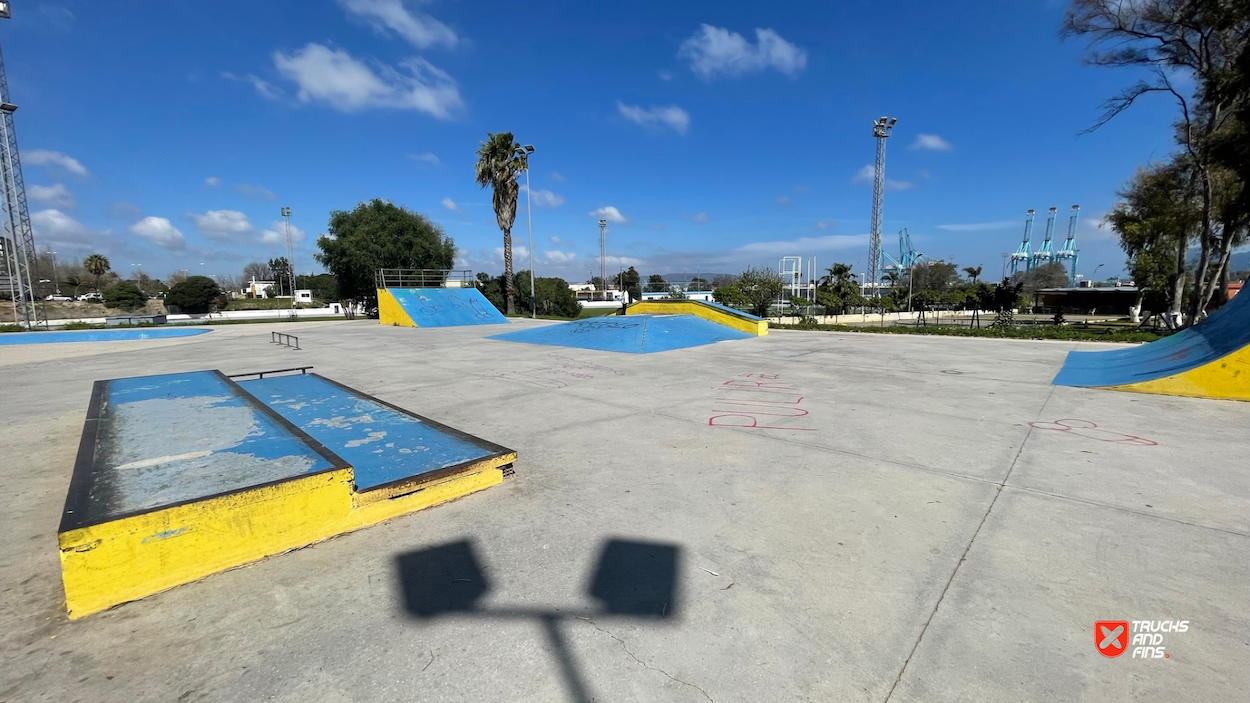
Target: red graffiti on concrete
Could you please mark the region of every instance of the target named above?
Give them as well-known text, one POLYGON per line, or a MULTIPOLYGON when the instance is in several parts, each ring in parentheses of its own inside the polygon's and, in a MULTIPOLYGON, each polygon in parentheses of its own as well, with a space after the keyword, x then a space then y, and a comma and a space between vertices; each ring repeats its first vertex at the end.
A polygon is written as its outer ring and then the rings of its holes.
POLYGON ((715 389, 719 392, 713 414, 708 420, 709 426, 745 429, 805 431, 815 431, 816 428, 787 424, 787 420, 804 418, 810 413, 800 406, 805 398, 797 389, 781 380, 779 374, 749 373, 725 382, 715 389))
POLYGON ((1097 424, 1091 421, 1078 419, 1061 419, 1051 422, 1029 422, 1030 426, 1036 429, 1060 431, 1087 438, 1105 442, 1135 444, 1146 446, 1157 446, 1157 442, 1136 436, 1099 429, 1097 424))

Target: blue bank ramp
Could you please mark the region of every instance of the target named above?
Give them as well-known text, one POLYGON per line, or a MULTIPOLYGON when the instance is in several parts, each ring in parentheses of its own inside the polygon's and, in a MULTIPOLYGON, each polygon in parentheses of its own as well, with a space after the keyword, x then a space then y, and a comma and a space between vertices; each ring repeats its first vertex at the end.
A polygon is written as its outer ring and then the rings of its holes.
POLYGON ((1199 324, 1156 342, 1131 348, 1102 352, 1071 351, 1053 383, 1057 385, 1101 388, 1137 392, 1196 397, 1250 400, 1250 294, 1241 293, 1199 324))
POLYGON ((507 323, 507 319, 476 288, 389 288, 378 290, 379 306, 379 317, 382 324, 409 327, 440 327, 507 323))
POLYGON ((369 491, 401 481, 424 480, 453 469, 459 470, 469 463, 499 456, 510 451, 396 407, 314 374, 270 377, 239 382, 243 388, 286 420, 319 442, 354 468, 356 490, 369 491))
POLYGON ((753 335, 690 315, 630 315, 577 320, 566 323, 527 329, 492 336, 493 339, 534 344, 580 348, 625 353, 652 353, 710 344, 723 341, 749 339, 753 335))

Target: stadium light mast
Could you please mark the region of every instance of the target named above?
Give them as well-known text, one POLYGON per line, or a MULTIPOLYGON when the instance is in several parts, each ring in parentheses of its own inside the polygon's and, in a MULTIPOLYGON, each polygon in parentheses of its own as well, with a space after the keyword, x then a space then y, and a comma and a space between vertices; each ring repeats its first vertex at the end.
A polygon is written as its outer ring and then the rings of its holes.
MULTIPOLYGON (((295 277, 293 261, 293 243, 290 225, 290 221, 291 211, 290 207, 285 206, 281 208, 281 215, 284 220, 286 246, 287 250, 287 273, 289 289, 291 297, 291 308, 293 312, 296 308, 295 277)), ((294 317, 294 311, 291 316, 294 317)))
POLYGON ((881 256, 881 237, 886 139, 889 137, 897 119, 883 116, 873 122, 873 136, 877 139, 870 237, 870 248, 868 266, 868 277, 874 288, 874 293, 877 293, 878 275, 878 268, 881 256))
MULTIPOLYGON (((11 102, 2 56, 0 56, 0 128, 4 131, 0 142, 0 183, 4 190, 4 206, 3 231, 0 235, 0 244, 5 262, 5 268, 16 322, 19 318, 29 331, 39 320, 35 304, 34 283, 38 276, 35 243, 31 226, 17 142, 13 115, 18 107, 11 102)), ((11 15, 10 3, 6 0, 0 0, 0 19, 9 19, 11 15)))
POLYGON ((600 229, 600 249, 601 271, 601 281, 600 285, 604 285, 606 290, 606 229, 607 223, 606 219, 600 219, 598 224, 600 229))

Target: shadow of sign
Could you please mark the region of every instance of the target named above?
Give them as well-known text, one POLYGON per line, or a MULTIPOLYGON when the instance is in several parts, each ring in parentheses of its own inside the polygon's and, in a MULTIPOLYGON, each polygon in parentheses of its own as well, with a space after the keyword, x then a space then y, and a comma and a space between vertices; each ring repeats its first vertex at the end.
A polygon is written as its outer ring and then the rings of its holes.
MULTIPOLYGON (((449 614, 471 614, 487 618, 530 620, 540 624, 555 654, 571 699, 580 703, 594 701, 560 627, 561 620, 578 617, 575 610, 550 610, 538 608, 485 608, 478 604, 490 589, 490 583, 470 541, 463 540, 398 555, 396 565, 405 609, 410 615, 426 620, 449 614)), ((672 544, 610 539, 604 543, 589 585, 589 593, 600 605, 591 616, 616 616, 657 620, 671 619, 679 612, 677 586, 680 563, 680 547, 672 544)))

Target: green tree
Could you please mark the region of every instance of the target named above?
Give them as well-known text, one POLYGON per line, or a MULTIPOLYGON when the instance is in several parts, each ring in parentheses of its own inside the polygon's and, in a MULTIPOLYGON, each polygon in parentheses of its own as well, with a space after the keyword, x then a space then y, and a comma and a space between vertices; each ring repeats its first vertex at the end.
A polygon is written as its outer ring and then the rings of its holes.
POLYGON ((318 237, 317 244, 320 251, 314 258, 334 275, 341 300, 350 308, 352 304, 359 303, 370 309, 377 306, 375 272, 381 268, 449 270, 453 265, 456 251, 454 241, 444 233, 441 227, 422 215, 380 199, 375 199, 367 203, 361 203, 352 211, 333 211, 330 215, 327 234, 318 237))
POLYGON ((185 280, 174 285, 168 292, 165 298, 166 305, 183 313, 194 314, 200 314, 209 312, 214 302, 219 300, 223 296, 223 292, 214 280, 205 276, 190 276, 185 280))
POLYGON ((704 291, 709 289, 710 283, 709 281, 703 278, 697 276, 690 279, 686 286, 686 290, 697 291, 704 291))
POLYGON ((770 269, 750 267, 739 275, 737 286, 740 290, 750 311, 758 317, 767 317, 773 302, 781 296, 784 290, 784 283, 779 275, 770 269))
POLYGON ((477 152, 478 160, 475 166, 475 180, 481 188, 491 187, 493 192, 493 206, 498 226, 503 234, 504 266, 506 313, 510 315, 515 314, 515 293, 513 277, 512 241, 511 230, 515 219, 519 189, 517 178, 527 167, 527 153, 520 143, 515 141, 511 132, 489 133, 487 141, 481 143, 477 152))
POLYGON ((92 253, 83 260, 83 266, 85 270, 95 278, 95 287, 98 292, 100 289, 100 281, 103 276, 110 271, 111 266, 108 258, 103 255, 96 253, 92 253))
POLYGON ((835 314, 844 314, 847 308, 860 306, 865 303, 851 265, 843 263, 836 263, 828 268, 817 289, 816 302, 828 311, 833 310, 835 314))
POLYGON ((1179 320, 1184 297, 1186 256, 1200 223, 1199 205, 1193 191, 1191 176, 1181 164, 1171 163, 1141 168, 1118 194, 1122 199, 1106 217, 1106 221, 1119 237, 1121 247, 1127 256, 1127 267, 1139 291, 1136 307, 1149 303, 1150 312, 1157 314, 1167 313, 1165 320, 1169 327, 1174 327, 1179 320))
POLYGON ((627 291, 631 301, 637 301, 641 299, 641 294, 642 290, 641 283, 641 277, 638 271, 632 266, 621 274, 622 287, 627 291))
POLYGON ((134 310, 145 306, 146 297, 136 284, 127 280, 122 280, 103 290, 103 296, 104 302, 107 307, 125 310, 134 310))
POLYGON ((294 295, 290 288, 290 281, 291 267, 287 257, 277 257, 268 261, 268 266, 272 274, 276 289, 275 296, 288 295, 294 295))
POLYGON ((1027 271, 1017 272, 1013 278, 1013 282, 1019 283, 1026 298, 1031 299, 1041 289, 1065 287, 1069 285, 1068 270, 1062 261, 1051 261, 1031 268, 1027 271))
POLYGON ((312 296, 315 300, 326 302, 339 300, 337 280, 333 274, 323 273, 310 276, 296 276, 296 289, 310 289, 312 296))
POLYGON ((946 293, 958 285, 960 279, 956 264, 938 260, 929 260, 913 265, 909 274, 911 280, 910 285, 913 294, 923 292, 946 293))
POLYGON ((713 290, 713 299, 722 305, 738 308, 748 306, 747 298, 735 280, 713 290))
MULTIPOLYGON (((580 314, 581 306, 572 290, 564 279, 556 277, 537 277, 534 281, 536 314, 574 319, 580 314)), ((530 289, 530 272, 525 270, 515 273, 514 288, 525 291, 530 289)), ((519 307, 526 313, 531 312, 529 296, 524 296, 518 302, 519 307)), ((499 291, 499 284, 496 282, 495 290, 499 291)), ((497 307, 503 308, 497 303, 497 307)))
POLYGON ((962 270, 966 276, 970 279, 973 284, 976 285, 983 269, 982 265, 974 267, 964 267, 962 270))
POLYGON ((645 289, 648 292, 663 292, 668 290, 669 286, 663 276, 656 274, 651 274, 648 278, 648 282, 645 289))

